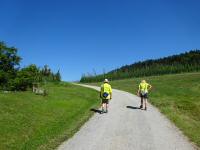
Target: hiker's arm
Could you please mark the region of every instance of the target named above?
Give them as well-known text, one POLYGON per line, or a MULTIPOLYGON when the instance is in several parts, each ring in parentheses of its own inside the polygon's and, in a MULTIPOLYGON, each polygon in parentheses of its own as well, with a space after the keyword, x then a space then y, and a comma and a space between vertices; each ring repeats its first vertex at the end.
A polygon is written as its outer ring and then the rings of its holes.
POLYGON ((138 97, 140 94, 140 90, 138 90, 136 94, 137 94, 138 97))
POLYGON ((149 84, 149 90, 153 89, 152 88, 152 85, 149 84))
POLYGON ((138 90, 136 94, 139 96, 140 90, 140 86, 139 84, 138 90))
POLYGON ((101 99, 102 97, 101 91, 100 90, 99 95, 101 99))
POLYGON ((99 94, 100 98, 102 98, 102 94, 103 88, 101 85, 100 89, 100 93, 99 94))
POLYGON ((110 85, 110 99, 112 99, 112 87, 110 85))

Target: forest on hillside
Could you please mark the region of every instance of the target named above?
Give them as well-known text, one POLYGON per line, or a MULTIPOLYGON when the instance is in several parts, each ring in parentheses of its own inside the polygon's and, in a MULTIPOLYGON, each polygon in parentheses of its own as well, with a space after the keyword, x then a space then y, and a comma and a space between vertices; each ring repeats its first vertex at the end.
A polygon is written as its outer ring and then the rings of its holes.
POLYGON ((33 84, 37 83, 53 82, 57 82, 61 81, 61 76, 59 70, 55 73, 47 66, 49 65, 43 65, 45 66, 41 68, 35 65, 36 64, 31 64, 25 67, 21 68, 20 65, 20 61, 23 59, 18 55, 17 51, 18 52, 17 48, 7 46, 4 42, 0 42, 0 90, 17 91, 24 91, 33 86, 33 84))
POLYGON ((183 53, 176 55, 174 55, 158 59, 151 59, 144 61, 140 61, 130 65, 121 66, 123 67, 110 71, 110 72, 97 75, 96 74, 92 75, 91 74, 87 75, 84 74, 81 78, 80 82, 86 83, 93 82, 98 82, 103 81, 106 77, 110 80, 115 80, 129 78, 138 77, 142 77, 156 75, 171 74, 187 72, 193 72, 200 71, 200 50, 191 50, 191 51, 183 53))

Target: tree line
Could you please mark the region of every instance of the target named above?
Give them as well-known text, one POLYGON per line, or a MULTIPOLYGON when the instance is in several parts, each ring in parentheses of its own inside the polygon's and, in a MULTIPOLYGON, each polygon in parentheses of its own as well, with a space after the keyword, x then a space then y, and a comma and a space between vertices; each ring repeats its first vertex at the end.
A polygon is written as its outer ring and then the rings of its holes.
POLYGON ((103 79, 107 78, 111 80, 126 79, 124 78, 142 77, 156 75, 171 74, 187 72, 191 72, 200 71, 200 50, 191 50, 191 51, 183 53, 176 55, 174 55, 158 59, 151 59, 144 61, 140 61, 133 64, 129 65, 122 66, 122 67, 111 71, 107 73, 105 73, 98 75, 83 75, 79 81, 85 83, 90 82, 98 82, 103 81, 103 79))
POLYGON ((11 91, 18 90, 16 91, 22 90, 22 91, 26 90, 31 87, 35 83, 53 82, 57 82, 61 81, 61 77, 59 69, 55 74, 46 64, 45 66, 41 68, 37 66, 34 64, 29 65, 23 68, 20 68, 20 61, 23 59, 18 55, 17 51, 18 52, 17 48, 7 46, 4 42, 0 42, 0 89, 3 90, 7 90, 11 91))

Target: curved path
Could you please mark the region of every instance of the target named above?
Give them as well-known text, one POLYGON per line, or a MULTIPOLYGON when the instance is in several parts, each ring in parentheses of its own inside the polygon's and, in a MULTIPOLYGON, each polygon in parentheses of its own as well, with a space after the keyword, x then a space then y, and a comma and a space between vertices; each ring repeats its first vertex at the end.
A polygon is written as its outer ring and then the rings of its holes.
MULTIPOLYGON (((139 98, 136 96, 126 92, 117 90, 113 90, 113 98, 110 103, 110 106, 108 114, 100 114, 96 113, 73 137, 57 148, 60 150, 191 150, 195 149, 192 144, 188 141, 176 127, 154 107, 150 104, 147 111, 141 110, 137 108, 139 106, 140 102, 139 98)), ((100 89, 97 87, 91 86, 87 86, 98 90, 100 89)))

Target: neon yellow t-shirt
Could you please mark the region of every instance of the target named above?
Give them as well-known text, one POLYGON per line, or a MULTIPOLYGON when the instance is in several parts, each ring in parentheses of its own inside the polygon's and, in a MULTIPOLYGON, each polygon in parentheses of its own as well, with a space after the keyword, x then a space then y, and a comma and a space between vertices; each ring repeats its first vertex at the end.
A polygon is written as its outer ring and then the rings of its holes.
POLYGON ((148 87, 152 86, 151 85, 147 83, 140 83, 139 86, 139 91, 144 93, 148 93, 148 87))
POLYGON ((112 90, 111 86, 107 83, 105 83, 101 85, 101 95, 103 98, 103 93, 105 92, 109 94, 106 98, 106 99, 110 99, 110 95, 112 94, 112 90))

